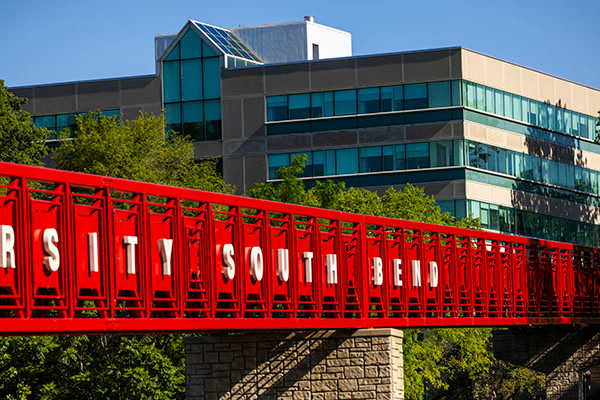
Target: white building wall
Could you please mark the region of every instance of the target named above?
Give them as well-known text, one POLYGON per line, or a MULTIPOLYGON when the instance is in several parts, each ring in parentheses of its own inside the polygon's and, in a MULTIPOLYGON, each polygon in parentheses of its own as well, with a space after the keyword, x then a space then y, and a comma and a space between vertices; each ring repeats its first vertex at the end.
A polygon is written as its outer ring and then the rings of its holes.
POLYGON ((328 27, 314 22, 304 21, 269 25, 229 28, 244 42, 266 63, 275 63, 312 60, 313 44, 319 45, 319 59, 325 58, 344 57, 352 55, 351 34, 347 32, 328 27))
POLYGON ((350 33, 312 22, 306 20, 307 36, 307 48, 308 60, 312 60, 313 44, 317 44, 319 47, 319 59, 343 57, 352 56, 352 37, 350 33))

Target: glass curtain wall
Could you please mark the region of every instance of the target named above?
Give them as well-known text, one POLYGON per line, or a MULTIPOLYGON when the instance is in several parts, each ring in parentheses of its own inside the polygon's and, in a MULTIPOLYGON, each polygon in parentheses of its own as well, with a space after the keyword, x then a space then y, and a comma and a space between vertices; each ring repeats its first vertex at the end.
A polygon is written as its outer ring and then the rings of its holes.
POLYGON ((190 136, 197 141, 221 139, 220 69, 220 56, 202 40, 200 36, 190 28, 172 50, 162 63, 163 94, 166 116, 167 129, 190 136))

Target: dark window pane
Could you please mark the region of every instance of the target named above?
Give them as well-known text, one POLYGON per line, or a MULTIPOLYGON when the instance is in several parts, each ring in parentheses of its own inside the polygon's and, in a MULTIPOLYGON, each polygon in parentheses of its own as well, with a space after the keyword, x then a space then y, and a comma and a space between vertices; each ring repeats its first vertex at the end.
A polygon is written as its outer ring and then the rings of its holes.
POLYGON ((299 119, 310 118, 310 94, 296 94, 288 96, 289 106, 289 119, 299 119))
POLYGON ((181 106, 179 102, 174 104, 165 104, 165 116, 166 120, 167 130, 172 130, 180 133, 182 132, 181 123, 181 106))
POLYGON ((381 111, 384 112, 392 111, 393 107, 393 87, 389 86, 387 87, 381 87, 380 89, 381 105, 381 111))
POLYGON ((358 89, 358 113, 373 113, 380 112, 380 107, 379 88, 365 88, 361 89, 358 89))
POLYGON ((271 121, 288 120, 288 113, 287 96, 283 95, 284 96, 271 96, 266 98, 267 106, 267 121, 271 121))
POLYGON ((427 108, 427 88, 426 84, 422 83, 423 84, 410 84, 404 86, 404 108, 408 110, 409 109, 422 109, 427 108))
POLYGON ((268 156, 269 172, 269 179, 277 179, 277 172, 280 167, 289 165, 289 154, 277 154, 268 156))
POLYGON ((333 92, 320 92, 316 93, 312 93, 311 97, 312 105, 312 117, 315 118, 333 116, 333 92))
POLYGON ((205 132, 206 140, 216 140, 221 139, 221 111, 220 100, 214 101, 204 101, 205 132))
POLYGON ((334 91, 335 111, 335 115, 345 115, 356 114, 356 90, 353 89, 349 90, 334 91))
POLYGON ((405 145, 403 144, 398 144, 400 145, 395 145, 395 169, 398 170, 402 170, 406 169, 406 162, 405 145))
POLYGON ((300 177, 306 177, 313 176, 313 170, 312 172, 313 167, 312 152, 308 151, 309 152, 301 152, 291 153, 290 156, 290 161, 293 161, 293 157, 296 156, 302 155, 306 155, 307 157, 304 170, 303 171, 299 176, 300 177))
POLYGON ((360 172, 378 172, 382 170, 381 146, 374 146, 372 147, 368 147, 360 148, 360 172))
POLYGON ((459 80, 453 80, 451 84, 453 86, 451 87, 452 93, 452 106, 457 106, 462 105, 461 96, 461 81, 459 80))
POLYGON ((407 169, 429 168, 429 143, 412 143, 406 145, 406 157, 407 169))
POLYGON ((403 93, 404 88, 403 85, 393 86, 393 111, 399 111, 404 109, 404 91, 403 93))
POLYGON ((183 133, 192 137, 192 139, 199 141, 204 140, 203 110, 203 102, 190 102, 188 103, 183 103, 183 133))
POLYGON ((445 81, 439 82, 428 83, 428 107, 432 108, 439 107, 446 107, 451 106, 451 90, 449 81, 445 81))
POLYGON ((452 148, 452 141, 441 141, 439 142, 433 142, 430 144, 431 148, 430 167, 442 167, 449 166, 453 165, 452 148))
POLYGON ((383 146, 382 150, 383 156, 383 170, 387 171, 395 169, 394 168, 394 148, 393 144, 388 146, 383 146))

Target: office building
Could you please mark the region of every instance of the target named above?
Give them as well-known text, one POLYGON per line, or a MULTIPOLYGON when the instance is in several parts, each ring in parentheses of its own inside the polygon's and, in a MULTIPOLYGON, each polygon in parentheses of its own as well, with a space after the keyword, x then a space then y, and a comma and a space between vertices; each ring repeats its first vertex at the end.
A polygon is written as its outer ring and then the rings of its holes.
POLYGON ((136 117, 140 111, 157 113, 165 109, 168 128, 192 136, 197 158, 221 157, 225 181, 235 184, 242 194, 257 182, 277 179, 276 171, 296 154, 308 154, 308 164, 303 178, 309 183, 316 179, 330 179, 381 192, 392 185, 399 188, 408 182, 424 187, 427 193, 434 195, 441 207, 459 218, 471 214, 480 219, 488 229, 590 245, 600 244, 600 145, 594 142, 600 91, 461 47, 359 56, 351 55, 351 34, 315 23, 311 16, 300 22, 225 29, 189 20, 177 35, 158 35, 155 40, 157 70, 156 75, 12 88, 13 93, 30 99, 26 109, 33 114, 36 124, 58 130, 72 125, 75 113, 96 109, 127 119, 136 117))

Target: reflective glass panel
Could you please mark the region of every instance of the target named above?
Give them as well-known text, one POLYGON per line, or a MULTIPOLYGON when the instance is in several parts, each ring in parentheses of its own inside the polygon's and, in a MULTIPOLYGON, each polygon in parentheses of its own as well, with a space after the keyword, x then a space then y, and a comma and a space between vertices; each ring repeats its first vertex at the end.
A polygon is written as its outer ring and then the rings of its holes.
POLYGON ((213 99, 220 98, 220 62, 219 58, 203 58, 203 64, 204 96, 205 99, 213 99))
POLYGON ((428 83, 428 105, 430 108, 451 106, 451 90, 450 81, 445 81, 439 82, 428 83))
POLYGON ((198 58, 202 57, 202 41, 198 34, 190 28, 184 35, 179 42, 181 58, 183 59, 190 58, 198 58))
POLYGON ((268 156, 269 168, 269 179, 278 179, 277 172, 280 167, 289 165, 289 154, 273 154, 268 156))
POLYGON ((364 147, 360 148, 360 172, 377 172, 382 170, 381 146, 374 146, 372 147, 364 147))
POLYGON ((221 111, 220 100, 214 101, 204 101, 205 132, 206 140, 216 140, 221 138, 221 111))
POLYGON ((387 171, 395 169, 394 168, 394 147, 393 145, 389 145, 387 146, 383 146, 382 148, 383 160, 383 170, 387 171))
POLYGON ((345 115, 356 114, 356 90, 353 89, 349 90, 334 91, 334 97, 335 105, 334 107, 335 115, 345 115))
POLYGON ((288 113, 287 96, 283 95, 284 96, 270 96, 266 98, 267 106, 267 121, 273 121, 288 120, 288 113))
POLYGON ((406 163, 407 169, 429 168, 429 143, 412 143, 410 144, 406 144, 406 163))
POLYGON ((373 113, 380 112, 380 99, 379 88, 364 88, 362 89, 358 89, 358 113, 373 113))
POLYGON ((442 167, 449 166, 453 165, 452 148, 452 141, 439 141, 437 142, 431 142, 430 145, 431 152, 430 157, 430 167, 442 167))
POLYGON ((312 152, 308 151, 309 152, 301 152, 291 153, 290 156, 290 162, 294 160, 294 156, 304 155, 308 156, 307 157, 304 170, 297 176, 302 177, 306 177, 313 176, 313 167, 312 152))
POLYGON ((180 101, 180 69, 178 61, 170 61, 168 62, 163 62, 163 75, 164 97, 164 102, 173 102, 180 101))
POLYGON ((191 136, 195 140, 204 140, 203 108, 203 102, 188 102, 186 103, 182 103, 183 113, 183 134, 191 136))
POLYGON ((171 104, 165 104, 165 114, 167 129, 170 130, 181 133, 182 130, 181 125, 181 107, 180 103, 175 103, 171 104))
POLYGON ((422 109, 427 108, 427 85, 423 83, 418 84, 414 84, 404 85, 404 106, 406 110, 413 109, 422 109))
POLYGON ((352 148, 350 149, 342 149, 336 150, 336 167, 338 175, 345 174, 353 174, 358 173, 358 148, 352 148))
POLYGON ((393 111, 399 111, 404 109, 404 100, 403 85, 393 86, 393 111))
POLYGON ((312 118, 316 118, 333 116, 333 92, 319 92, 313 93, 311 95, 312 118))
POLYGON ((398 170, 402 170, 406 169, 406 162, 405 145, 403 144, 397 144, 399 145, 395 145, 395 169, 398 170))
POLYGON ((289 108, 289 119, 299 119, 310 118, 310 94, 295 94, 288 96, 289 108))
POLYGON ((381 87, 380 89, 381 105, 381 110, 379 111, 385 112, 392 111, 393 105, 393 87, 389 86, 385 87, 381 87))
POLYGON ((192 60, 185 60, 181 62, 181 83, 182 81, 181 95, 183 101, 198 100, 202 99, 202 59, 194 59, 192 60))

